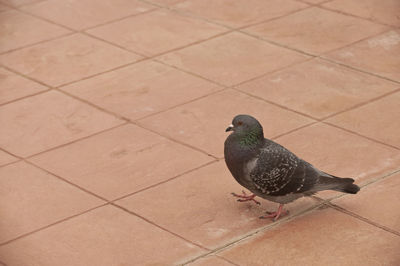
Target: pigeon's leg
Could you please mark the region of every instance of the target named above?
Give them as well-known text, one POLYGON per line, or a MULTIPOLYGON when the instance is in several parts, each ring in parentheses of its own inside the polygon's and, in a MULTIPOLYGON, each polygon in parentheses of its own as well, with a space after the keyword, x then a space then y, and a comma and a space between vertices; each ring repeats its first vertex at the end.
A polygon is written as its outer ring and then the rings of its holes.
POLYGON ((260 219, 273 218, 274 222, 275 221, 282 215, 283 216, 288 214, 289 212, 287 210, 283 210, 283 208, 284 204, 280 204, 277 211, 275 212, 265 212, 269 215, 263 216, 261 216, 260 219))
POLYGON ((257 204, 260 205, 260 202, 254 199, 256 196, 255 194, 247 195, 245 191, 243 189, 242 191, 242 195, 237 194, 235 193, 231 193, 234 197, 238 197, 239 199, 236 201, 243 202, 249 201, 253 201, 257 204))

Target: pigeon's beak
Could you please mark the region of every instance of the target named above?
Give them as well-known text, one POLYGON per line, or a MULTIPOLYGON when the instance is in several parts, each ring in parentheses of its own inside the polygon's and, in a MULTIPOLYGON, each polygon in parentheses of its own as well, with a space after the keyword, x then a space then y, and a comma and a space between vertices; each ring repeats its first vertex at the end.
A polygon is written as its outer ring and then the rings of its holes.
POLYGON ((225 131, 226 132, 233 131, 234 126, 232 124, 230 125, 229 126, 225 131))

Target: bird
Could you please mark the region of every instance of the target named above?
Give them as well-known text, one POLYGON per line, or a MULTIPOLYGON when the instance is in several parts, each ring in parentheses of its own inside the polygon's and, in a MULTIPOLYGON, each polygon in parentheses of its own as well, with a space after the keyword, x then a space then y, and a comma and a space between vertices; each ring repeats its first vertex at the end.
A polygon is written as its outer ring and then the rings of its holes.
POLYGON ((260 205, 260 202, 254 199, 257 196, 262 198, 279 204, 278 210, 269 213, 259 218, 271 218, 275 221, 289 212, 283 209, 284 205, 304 196, 311 196, 319 191, 328 190, 333 190, 351 194, 355 194, 361 189, 354 182, 353 178, 342 178, 329 174, 318 169, 311 164, 300 158, 290 151, 281 145, 271 140, 264 137, 263 128, 257 119, 249 115, 241 114, 234 117, 232 123, 225 131, 228 132, 232 131, 225 140, 224 147, 224 156, 227 167, 236 181, 242 186, 248 189, 253 194, 249 195, 244 190, 241 194, 231 193, 241 202, 252 201, 260 205))

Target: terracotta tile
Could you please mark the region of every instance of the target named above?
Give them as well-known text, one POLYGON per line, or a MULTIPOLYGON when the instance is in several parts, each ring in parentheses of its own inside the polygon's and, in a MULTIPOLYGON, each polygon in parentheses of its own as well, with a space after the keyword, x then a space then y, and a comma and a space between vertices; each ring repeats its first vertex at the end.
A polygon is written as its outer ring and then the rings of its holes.
POLYGON ((384 23, 395 26, 400 26, 400 16, 399 18, 400 2, 397 0, 367 0, 363 1, 351 0, 336 0, 327 3, 322 6, 324 6, 336 10, 362 17, 373 20, 379 22, 384 23))
MULTIPOLYGON (((274 222, 268 219, 258 219, 268 210, 276 210, 278 204, 262 200, 261 206, 252 203, 240 203, 232 196, 231 192, 240 193, 243 188, 236 182, 229 172, 224 161, 220 161, 158 186, 136 194, 116 202, 151 221, 196 243, 212 249, 230 242, 256 229, 274 222)), ((316 204, 316 200, 309 198, 304 198, 286 206, 292 214, 296 214, 316 204)))
MULTIPOLYGON (((283 145, 302 158, 321 170, 336 176, 345 177, 351 177, 355 179, 357 184, 362 184, 367 180, 376 178, 388 172, 398 168, 400 161, 400 151, 355 135, 325 124, 315 124, 279 138, 275 141, 283 145)), ((336 195, 340 192, 327 191, 317 193, 317 196, 325 198, 336 195)), ((357 195, 350 195, 350 197, 357 197, 357 195)))
POLYGON ((230 266, 235 265, 223 259, 216 256, 207 256, 209 257, 201 258, 191 263, 190 263, 186 265, 193 266, 216 266, 214 265, 223 266, 230 266))
POLYGON ((400 212, 398 209, 398 202, 400 202, 400 174, 397 174, 363 188, 357 197, 343 197, 333 201, 333 203, 348 210, 372 221, 392 229, 400 233, 400 212), (364 203, 368 202, 368 204, 364 203))
POLYGON ((0 34, 2 37, 0 43, 0 52, 3 52, 39 42, 50 39, 67 33, 71 31, 69 31, 56 25, 41 20, 19 12, 15 10, 4 12, 2 12, 0 18, 0 34))
POLYGON ((266 76, 244 84, 238 87, 239 89, 295 110, 317 118, 322 118, 335 113, 346 109, 396 89, 400 86, 397 84, 365 74, 348 69, 322 60, 317 59, 292 66, 266 76))
POLYGON ((16 7, 20 6, 34 3, 39 2, 44 0, 0 0, 0 3, 3 3, 10 6, 16 7))
POLYGON ((319 54, 339 48, 364 38, 378 33, 384 31, 387 27, 364 20, 344 15, 315 7, 314 7, 295 13, 276 20, 257 25, 246 29, 246 31, 259 35, 267 39, 314 54, 319 54))
POLYGON ((332 209, 326 209, 311 213, 300 218, 295 219, 288 223, 274 228, 221 253, 221 255, 241 265, 363 265, 396 265, 400 260, 399 250, 400 246, 400 238, 395 235, 357 219, 332 209))
POLYGON ((202 165, 212 160, 212 158, 181 145, 171 142, 164 138, 133 125, 125 125, 89 138, 31 158, 34 163, 43 167, 58 175, 63 177, 74 183, 108 199, 114 199, 166 180, 187 171, 202 165))
POLYGON ((11 163, 18 160, 19 159, 5 152, 0 150, 0 166, 11 163))
POLYGON ((22 97, 37 93, 44 90, 49 89, 44 86, 25 78, 15 74, 5 69, 0 67, 0 104, 15 100, 22 97))
POLYGON ((297 0, 305 3, 314 4, 321 4, 321 3, 330 1, 332 0, 297 0))
POLYGON ((84 78, 140 59, 139 56, 102 42, 79 34, 72 35, 19 50, 3 55, 0 59, 2 63, 24 74, 39 80, 53 86, 57 86, 84 78))
POLYGON ((275 106, 247 95, 231 90, 226 91, 211 95, 201 99, 144 119, 139 121, 139 123, 156 131, 199 148, 219 157, 223 157, 223 145, 225 140, 228 135, 225 131, 226 127, 230 124, 235 115, 243 113, 251 114, 258 118, 264 126, 264 135, 267 137, 272 137, 286 132, 311 122, 313 120, 275 106))
POLYGON ((195 73, 212 80, 228 85, 233 85, 261 75, 263 74, 306 59, 307 57, 303 55, 256 39, 239 33, 231 33, 226 35, 161 56, 159 59, 167 63, 175 66, 195 73))
POLYGON ((0 112, 7 115, 0 116, 0 124, 7 125, 0 132, 0 146, 6 150, 20 156, 28 156, 71 141, 81 138, 122 123, 122 121, 58 92, 53 91, 31 97, 0 107, 0 112))
POLYGON ((0 12, 6 11, 12 9, 6 5, 0 3, 0 12))
POLYGON ((400 130, 400 125, 394 121, 400 121, 400 108, 399 104, 400 100, 400 92, 389 95, 381 99, 355 109, 346 112, 333 117, 327 121, 340 126, 381 141, 400 148, 400 136, 398 133, 400 130))
POLYGON ((331 53, 327 54, 326 57, 357 68, 395 80, 400 81, 400 72, 398 71, 400 68, 400 30, 392 30, 377 36, 331 53))
POLYGON ((131 0, 68 0, 66 1, 45 1, 23 7, 23 10, 36 15, 74 29, 79 30, 105 23, 117 19, 147 11, 154 7, 141 1, 131 0))
POLYGON ((140 219, 133 215, 111 206, 106 206, 94 210, 13 242, 0 248, 0 259, 10 265, 96 265, 101 266, 106 265, 175 265, 193 256, 200 255, 201 249, 140 219))
POLYGON ((149 56, 165 52, 169 50, 184 46, 189 44, 218 34, 227 30, 221 27, 188 17, 178 15, 175 13, 162 10, 128 18, 87 31, 91 34, 124 47, 130 50, 149 56))
POLYGON ((1 231, 0 238, 0 242, 5 242, 21 235, 27 233, 65 218, 102 204, 103 201, 76 188, 63 181, 24 162, 19 162, 0 168, 0 210, 1 215, 0 224, 1 231))
POLYGON ((151 0, 152 3, 168 6, 176 4, 180 2, 186 1, 184 0, 151 0))
POLYGON ((136 64, 67 86, 62 89, 114 112, 134 120, 169 108, 215 91, 221 88, 214 84, 162 64, 151 61, 145 61, 136 64))
POLYGON ((238 0, 234 1, 230 0, 222 0, 218 1, 208 0, 190 0, 179 3, 173 7, 187 11, 210 20, 233 27, 239 27, 263 21, 284 15, 293 11, 307 7, 307 5, 299 2, 288 0, 272 0, 268 1, 250 0, 238 0))

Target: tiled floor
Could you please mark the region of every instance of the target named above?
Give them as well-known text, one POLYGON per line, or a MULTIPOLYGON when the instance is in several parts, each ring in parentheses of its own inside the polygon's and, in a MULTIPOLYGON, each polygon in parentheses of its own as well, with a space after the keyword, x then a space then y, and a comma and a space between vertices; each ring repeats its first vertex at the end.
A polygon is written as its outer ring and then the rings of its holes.
POLYGON ((0 199, 0 265, 172 265, 177 264, 200 265, 400 265, 400 7, 400 1, 395 0, 53 0, 0 0, 0 199), (238 203, 229 193, 242 191, 228 171, 223 160, 223 142, 227 135, 224 131, 235 114, 251 113, 263 123, 266 137, 272 138, 323 170, 337 175, 354 177, 362 188, 358 195, 345 195, 335 192, 323 192, 312 198, 303 198, 287 206, 291 214, 275 222, 257 218, 267 210, 276 209, 276 204, 262 200, 261 206, 249 203, 238 203))

